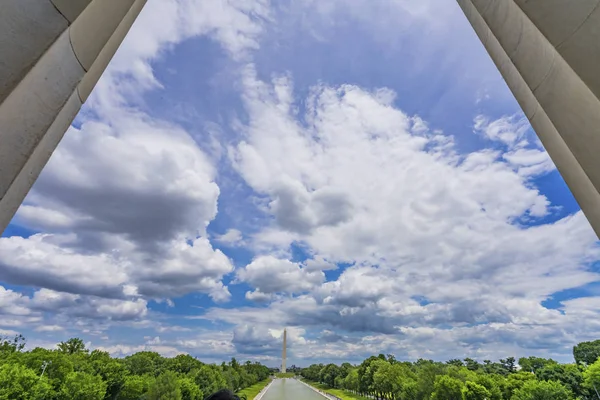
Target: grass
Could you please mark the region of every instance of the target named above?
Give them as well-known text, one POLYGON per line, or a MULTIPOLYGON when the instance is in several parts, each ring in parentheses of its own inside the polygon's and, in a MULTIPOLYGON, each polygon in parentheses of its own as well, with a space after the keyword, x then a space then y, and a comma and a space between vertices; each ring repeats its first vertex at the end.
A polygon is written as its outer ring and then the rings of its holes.
POLYGON ((277 373, 274 375, 278 378, 292 378, 296 375, 294 374, 296 373, 290 372, 286 373, 277 373))
POLYGON ((247 400, 251 400, 255 398, 258 394, 270 381, 270 378, 265 380, 257 383, 240 391, 241 392, 235 393, 239 396, 245 395, 247 399, 247 400))
POLYGON ((323 391, 331 394, 343 400, 373 400, 357 395, 345 390, 339 389, 335 389, 323 384, 310 381, 307 381, 308 384, 314 387, 323 391))

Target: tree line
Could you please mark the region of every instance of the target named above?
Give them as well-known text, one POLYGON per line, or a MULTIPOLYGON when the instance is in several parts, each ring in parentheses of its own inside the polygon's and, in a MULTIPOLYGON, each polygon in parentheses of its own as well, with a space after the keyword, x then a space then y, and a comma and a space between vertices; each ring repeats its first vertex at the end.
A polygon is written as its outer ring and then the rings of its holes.
POLYGON ((314 364, 301 370, 300 374, 308 380, 321 383, 333 388, 346 390, 371 399, 396 400, 600 400, 600 340, 592 342, 582 342, 573 348, 575 364, 563 364, 551 359, 535 357, 523 357, 517 361, 513 356, 496 362, 486 360, 481 363, 470 358, 450 360, 444 363, 421 359, 415 362, 397 361, 393 355, 385 355, 371 356, 358 365, 344 363, 339 366, 335 364, 314 364))
POLYGON ((178 355, 172 358, 166 358, 155 352, 142 351, 123 358, 113 358, 106 352, 98 350, 89 351, 81 339, 75 338, 60 343, 55 350, 36 348, 30 351, 24 351, 25 339, 20 335, 13 338, 0 340, 0 400, 196 400, 200 400, 221 389, 227 388, 235 392, 268 378, 272 372, 269 368, 259 363, 248 362, 241 364, 233 357, 229 363, 224 362, 220 365, 206 364, 187 354, 178 355))

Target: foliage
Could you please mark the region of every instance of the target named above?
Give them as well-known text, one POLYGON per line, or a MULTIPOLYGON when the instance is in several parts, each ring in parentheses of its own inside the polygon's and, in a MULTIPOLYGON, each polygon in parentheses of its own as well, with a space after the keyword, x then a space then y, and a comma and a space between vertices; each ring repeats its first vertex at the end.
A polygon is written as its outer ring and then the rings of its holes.
POLYGON ((148 392, 147 397, 148 400, 181 400, 182 398, 180 384, 177 375, 172 371, 165 371, 155 379, 148 392))
POLYGON ((486 400, 490 399, 491 395, 489 391, 485 387, 474 382, 468 381, 465 385, 462 391, 462 396, 464 400, 486 400))
POLYGON ((600 340, 595 340, 597 341, 582 342, 577 345, 573 347, 573 353, 575 360, 577 364, 581 364, 590 365, 596 362, 600 357, 600 340))
POLYGON ((565 387, 558 382, 548 381, 541 381, 533 380, 525 383, 520 389, 516 390, 510 400, 567 400, 572 398, 572 393, 565 387))
POLYGON ((154 400, 199 400, 221 389, 239 391, 260 381, 264 388, 271 369, 259 363, 248 362, 241 364, 235 359, 221 365, 205 364, 189 355, 181 355, 171 358, 166 358, 157 353, 147 351, 136 353, 122 359, 111 357, 109 353, 97 350, 89 351, 82 340, 75 338, 60 343, 57 350, 38 348, 23 352, 25 340, 21 335, 11 339, 0 339, 0 400, 154 400))
POLYGON ((12 338, 5 337, 0 339, 0 354, 5 356, 11 353, 18 352, 22 351, 24 348, 26 343, 25 338, 21 335, 17 335, 12 338))
POLYGON ((118 395, 118 400, 137 400, 141 398, 147 393, 150 387, 154 381, 154 377, 147 375, 132 375, 128 376, 124 379, 124 383, 118 395))
POLYGON ((59 398, 62 400, 102 400, 106 393, 106 383, 102 381, 101 376, 93 375, 83 372, 72 372, 66 376, 65 380, 61 386, 61 389, 59 398))
POLYGON ((462 398, 463 387, 463 383, 459 380, 446 375, 436 377, 433 393, 431 397, 432 400, 454 400, 462 398))
POLYGON ((598 399, 600 396, 600 359, 587 368, 583 373, 583 385, 592 393, 596 394, 598 399))
POLYGON ((5 364, 0 366, 0 400, 35 400, 43 398, 51 391, 51 387, 46 378, 40 379, 35 372, 22 365, 12 364, 5 364))
POLYGON ((79 353, 86 353, 88 352, 82 339, 76 338, 72 338, 64 342, 60 342, 57 346, 59 351, 71 355, 79 353))
POLYGON ((452 359, 444 363, 431 360, 420 359, 414 362, 400 362, 392 355, 379 355, 369 357, 357 365, 314 364, 301 370, 299 374, 319 388, 326 390, 340 398, 349 398, 353 396, 377 400, 548 400, 600 400, 600 362, 594 354, 596 346, 600 341, 583 343, 575 347, 574 353, 578 359, 578 364, 561 364, 552 359, 536 357, 520 357, 517 365, 515 357, 507 357, 496 362, 489 360, 478 361, 470 358, 461 359, 452 359), (593 363, 588 363, 594 356, 598 360, 593 363))

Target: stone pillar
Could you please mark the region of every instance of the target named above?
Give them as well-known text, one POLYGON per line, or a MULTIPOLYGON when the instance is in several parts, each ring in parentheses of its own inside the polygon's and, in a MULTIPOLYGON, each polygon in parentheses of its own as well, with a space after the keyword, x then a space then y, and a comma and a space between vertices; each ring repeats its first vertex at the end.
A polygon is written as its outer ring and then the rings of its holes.
POLYGON ((471 24, 504 78, 596 233, 600 237, 600 149, 600 35, 600 0, 457 0, 471 24))
POLYGON ((282 373, 286 373, 286 354, 287 340, 287 336, 286 329, 284 329, 283 336, 283 340, 282 359, 282 364, 281 371, 282 373))
POLYGON ((0 233, 5 229, 46 163, 95 85, 143 7, 147 0, 4 0, 0 17, 0 111, 0 233))

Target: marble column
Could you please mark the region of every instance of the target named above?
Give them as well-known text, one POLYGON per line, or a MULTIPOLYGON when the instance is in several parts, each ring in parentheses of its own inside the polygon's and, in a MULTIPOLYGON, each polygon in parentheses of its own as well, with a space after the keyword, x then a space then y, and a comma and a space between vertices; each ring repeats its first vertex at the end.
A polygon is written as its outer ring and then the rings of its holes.
POLYGON ((5 229, 103 72, 145 4, 146 0, 4 0, 0 17, 0 112, 0 233, 5 229))
POLYGON ((469 21, 507 83, 590 223, 596 234, 600 236, 600 149, 600 35, 600 0, 457 0, 469 21))

